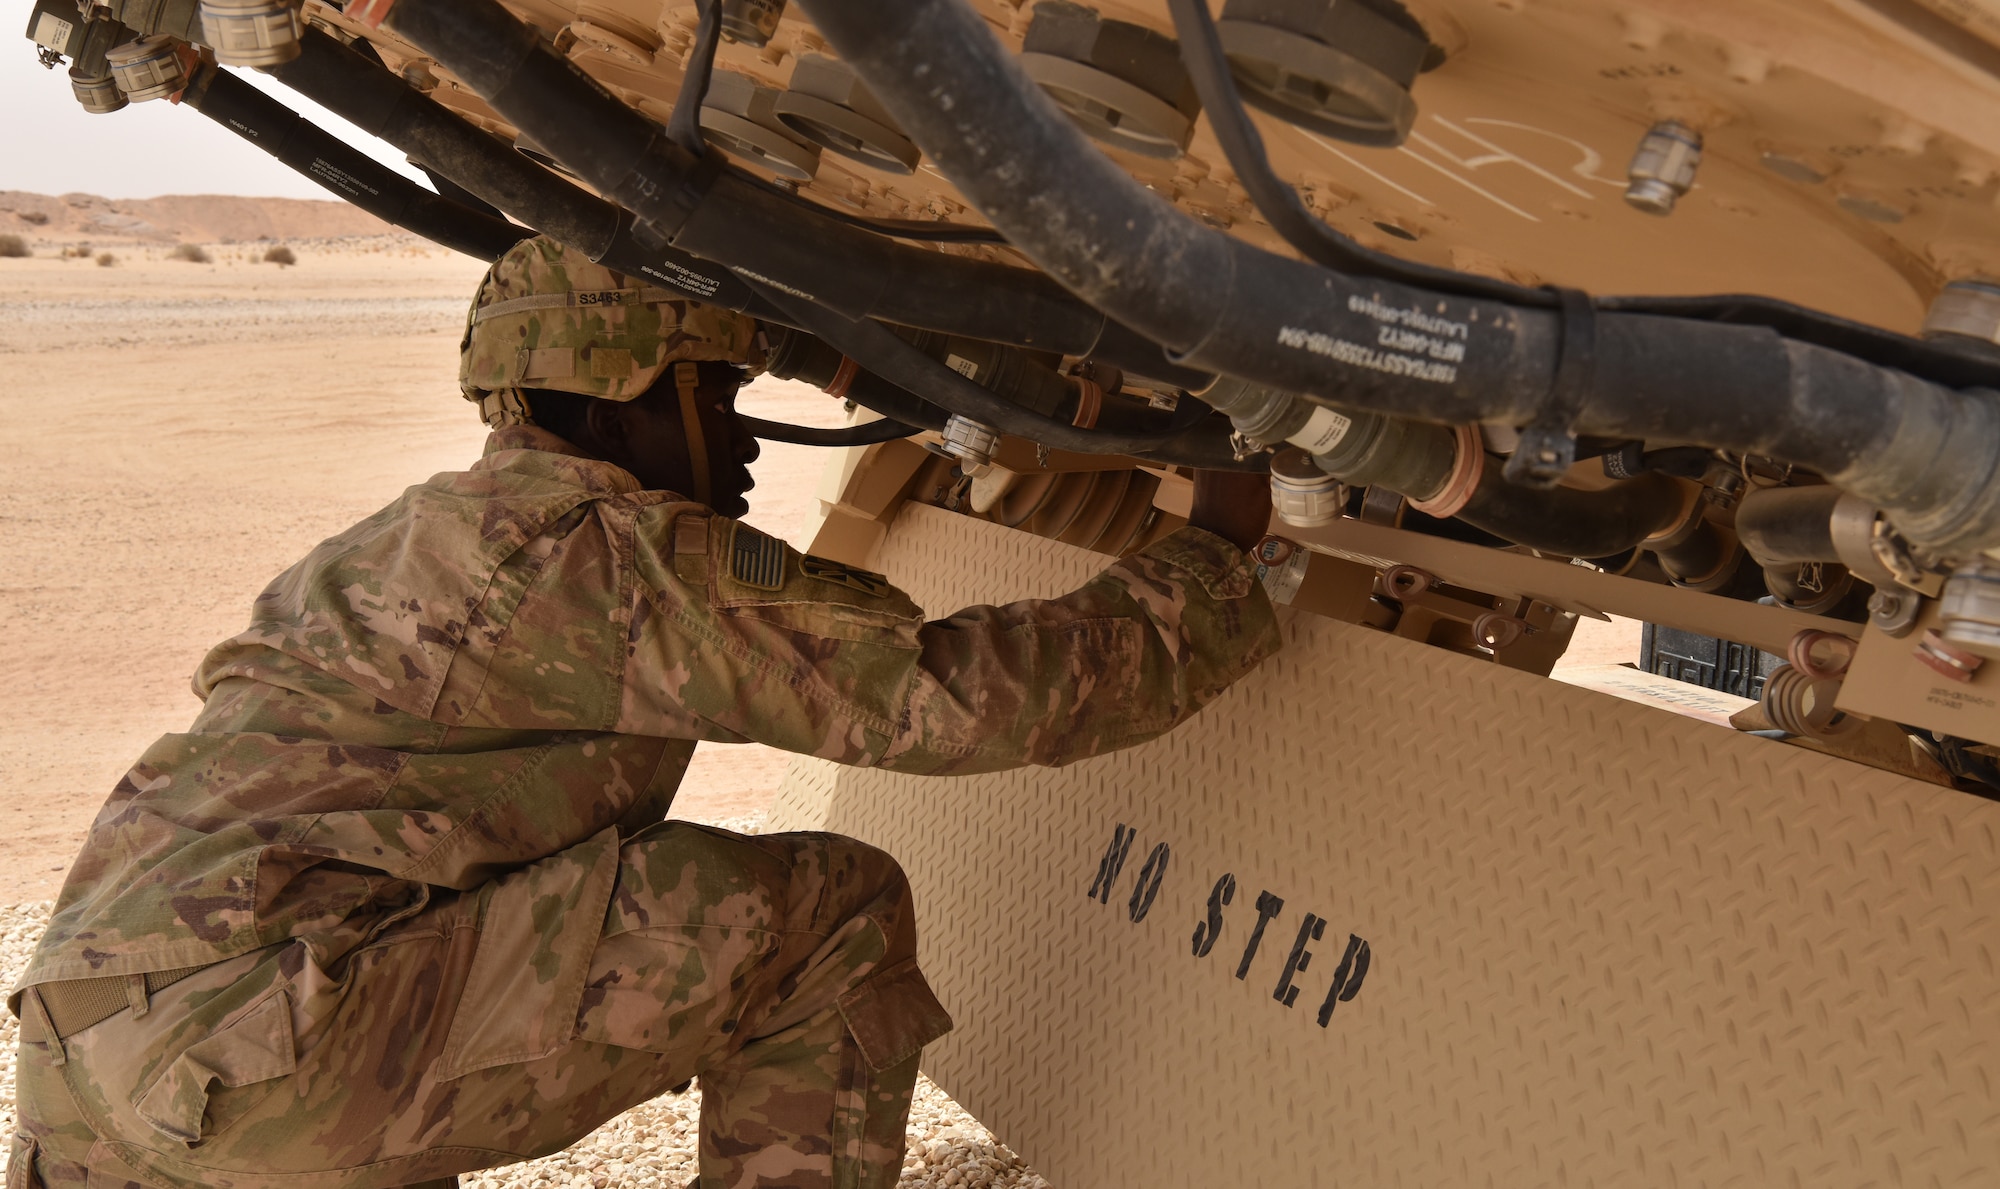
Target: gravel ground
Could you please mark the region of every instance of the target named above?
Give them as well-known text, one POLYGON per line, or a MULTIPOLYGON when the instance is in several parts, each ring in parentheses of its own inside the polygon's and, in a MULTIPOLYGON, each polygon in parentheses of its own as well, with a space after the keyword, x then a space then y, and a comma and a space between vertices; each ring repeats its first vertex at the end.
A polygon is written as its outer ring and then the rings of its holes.
MULTIPOLYGON (((699 1086, 683 1094, 664 1096, 613 1119, 566 1151, 538 1160, 462 1176, 463 1189, 682 1189, 695 1177, 699 1086)), ((899 1189, 1048 1189, 1047 1183, 927 1078, 920 1078, 908 1131, 908 1150, 899 1189)), ((0 905, 0 979, 10 988, 22 970, 46 921, 50 904, 0 905)), ((0 1010, 0 1135, 12 1135, 14 1120, 14 1069, 18 1024, 11 1014, 0 1010)), ((755 832, 755 824, 739 820, 713 822, 722 827, 755 832)))

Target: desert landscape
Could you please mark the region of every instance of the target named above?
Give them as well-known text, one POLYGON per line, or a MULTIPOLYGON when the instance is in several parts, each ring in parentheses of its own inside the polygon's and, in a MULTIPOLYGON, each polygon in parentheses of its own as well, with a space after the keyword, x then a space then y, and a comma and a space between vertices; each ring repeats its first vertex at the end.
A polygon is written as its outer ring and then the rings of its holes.
MULTIPOLYGON (((0 581, 0 781, 11 793, 0 808, 0 978, 16 978, 96 808, 127 765, 159 734, 184 728, 199 707, 187 683, 205 649, 242 628, 255 593, 312 545, 386 503, 411 482, 476 460, 486 431, 456 389, 457 343, 482 263, 398 234, 343 204, 201 196, 125 202, 0 192, 0 236, 17 235, 23 255, 0 259, 0 422, 8 461, 0 473, 0 513, 9 527, 9 568, 0 581), (264 262, 281 245, 296 263, 264 262)), ((698 1089, 633 1110, 557 1157, 466 1177, 468 1187, 681 1186, 692 1176, 698 1089)), ((1044 1182, 928 1081, 921 1084, 903 1186, 1032 1187, 1044 1182)), ((755 830, 786 770, 784 755, 755 746, 701 748, 673 810, 676 817, 755 830)), ((809 448, 766 444, 748 519, 805 546, 825 455, 809 448)), ((805 386, 761 379, 745 390, 740 407, 765 418, 831 426, 841 419, 838 402, 805 386)), ((1588 625, 1570 660, 1594 664, 1636 657, 1636 625, 1588 625)), ((0 1122, 11 1123, 13 1021, 0 1025, 0 1122)))

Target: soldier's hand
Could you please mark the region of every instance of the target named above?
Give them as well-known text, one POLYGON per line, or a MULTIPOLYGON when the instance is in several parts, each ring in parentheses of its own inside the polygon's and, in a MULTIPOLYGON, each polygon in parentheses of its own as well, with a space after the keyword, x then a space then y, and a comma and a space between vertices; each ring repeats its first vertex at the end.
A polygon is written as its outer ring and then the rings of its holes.
POLYGON ((1209 470, 1197 470, 1194 477, 1193 502, 1188 524, 1217 534, 1247 553, 1266 533, 1272 512, 1268 475, 1260 473, 1209 470))

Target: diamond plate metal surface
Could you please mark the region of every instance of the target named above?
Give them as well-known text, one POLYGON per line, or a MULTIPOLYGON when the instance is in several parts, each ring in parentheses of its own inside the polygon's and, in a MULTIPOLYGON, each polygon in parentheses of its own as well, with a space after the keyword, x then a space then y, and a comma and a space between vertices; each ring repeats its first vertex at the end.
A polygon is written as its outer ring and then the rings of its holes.
MULTIPOLYGON (((908 867, 920 900, 924 966, 960 1027, 925 1054, 929 1073, 1058 1186, 1673 1186, 1677 1187, 1994 1186, 2000 1169, 2000 805, 1346 625, 1299 616, 1280 655, 1168 739, 1059 770, 933 780, 800 763, 780 798, 778 828, 832 828, 889 849, 908 867), (1357 992, 1318 1022, 1328 991, 1356 974, 1349 936, 1366 941, 1371 960, 1357 992), (1195 956, 1222 875, 1235 886, 1208 956, 1195 956), (1239 980, 1260 893, 1282 900, 1239 980), (1324 925, 1305 941, 1287 1006, 1280 979, 1310 913, 1324 925), (1116 879, 1098 882, 1121 824, 1133 833, 1116 879)), ((931 611, 1063 592, 1095 572, 1104 558, 933 509, 907 509, 875 562, 931 611)))

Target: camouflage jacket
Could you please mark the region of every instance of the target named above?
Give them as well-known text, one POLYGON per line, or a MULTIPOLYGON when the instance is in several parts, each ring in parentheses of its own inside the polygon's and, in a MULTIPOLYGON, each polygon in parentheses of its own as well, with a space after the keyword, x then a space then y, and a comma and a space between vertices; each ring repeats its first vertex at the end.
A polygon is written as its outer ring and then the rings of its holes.
MULTIPOLYGON (((795 553, 781 542, 586 457, 540 428, 499 430, 471 471, 439 475, 313 551, 258 596, 251 627, 207 655, 193 683, 206 705, 188 732, 162 737, 118 784, 94 822, 23 984, 202 965, 288 939, 304 939, 323 966, 443 889, 467 890, 522 866, 572 851, 575 888, 602 887, 620 835, 663 817, 696 741, 759 742, 844 763, 939 775, 1062 763, 1151 739, 1175 726, 1273 650, 1277 635, 1271 606, 1239 551, 1199 529, 1177 532, 1060 599, 971 608, 927 624, 909 599, 876 576, 795 553)), ((551 904, 602 915, 570 890, 551 887, 551 904)))

